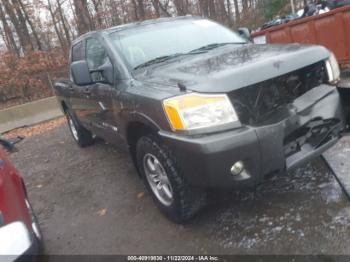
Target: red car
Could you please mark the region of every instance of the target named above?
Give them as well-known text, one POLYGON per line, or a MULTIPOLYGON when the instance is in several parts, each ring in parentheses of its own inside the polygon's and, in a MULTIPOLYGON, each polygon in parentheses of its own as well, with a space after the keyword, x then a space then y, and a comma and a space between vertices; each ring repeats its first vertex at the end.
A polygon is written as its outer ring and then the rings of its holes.
POLYGON ((6 257, 11 261, 20 260, 33 259, 33 256, 25 256, 28 255, 37 255, 41 245, 42 237, 38 224, 28 199, 25 187, 23 180, 17 171, 6 157, 6 152, 2 149, 1 145, 9 150, 13 147, 12 143, 2 139, 0 139, 0 255, 11 255, 6 257))

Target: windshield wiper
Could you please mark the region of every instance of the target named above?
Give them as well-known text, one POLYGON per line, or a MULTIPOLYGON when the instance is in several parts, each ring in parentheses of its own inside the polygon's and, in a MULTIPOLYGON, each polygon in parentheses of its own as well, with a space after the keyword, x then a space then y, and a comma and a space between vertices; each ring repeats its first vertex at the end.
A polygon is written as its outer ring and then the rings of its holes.
POLYGON ((155 64, 167 61, 176 57, 182 56, 191 55, 202 53, 219 47, 232 44, 237 45, 246 44, 246 42, 229 42, 225 43, 215 43, 204 46, 193 50, 187 53, 176 53, 171 55, 161 56, 150 60, 136 66, 134 69, 135 70, 145 67, 155 64))
POLYGON ((188 54, 200 53, 209 51, 222 46, 229 45, 233 44, 236 45, 246 44, 246 42, 229 42, 225 43, 215 43, 207 45, 201 47, 190 51, 188 54))
POLYGON ((137 69, 149 66, 153 64, 160 63, 168 60, 186 54, 181 53, 177 53, 175 54, 164 56, 158 57, 145 62, 135 67, 134 66, 134 70, 138 70, 137 69))

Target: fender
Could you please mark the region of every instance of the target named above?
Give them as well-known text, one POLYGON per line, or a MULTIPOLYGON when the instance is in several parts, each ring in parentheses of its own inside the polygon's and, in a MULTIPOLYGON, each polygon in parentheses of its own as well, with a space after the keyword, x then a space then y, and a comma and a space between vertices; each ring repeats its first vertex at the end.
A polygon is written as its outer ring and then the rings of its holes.
POLYGON ((147 126, 153 130, 158 133, 161 129, 157 123, 144 113, 134 111, 129 114, 129 118, 126 124, 125 134, 123 135, 127 135, 127 130, 129 129, 130 125, 136 122, 143 124, 147 126))

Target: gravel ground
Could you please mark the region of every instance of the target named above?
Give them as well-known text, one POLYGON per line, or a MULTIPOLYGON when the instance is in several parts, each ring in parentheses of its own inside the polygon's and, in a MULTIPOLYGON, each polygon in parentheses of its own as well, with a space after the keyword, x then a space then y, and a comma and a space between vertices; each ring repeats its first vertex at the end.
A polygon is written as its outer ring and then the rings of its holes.
POLYGON ((88 148, 82 149, 75 145, 66 126, 62 125, 51 130, 25 139, 18 146, 19 151, 11 155, 11 159, 23 175, 31 201, 38 216, 45 239, 45 254, 248 254, 350 254, 348 242, 350 231, 350 205, 337 182, 323 161, 319 159, 292 173, 272 178, 256 188, 239 191, 211 190, 208 205, 197 217, 185 225, 177 225, 164 218, 153 204, 127 155, 107 144, 100 142, 88 148))

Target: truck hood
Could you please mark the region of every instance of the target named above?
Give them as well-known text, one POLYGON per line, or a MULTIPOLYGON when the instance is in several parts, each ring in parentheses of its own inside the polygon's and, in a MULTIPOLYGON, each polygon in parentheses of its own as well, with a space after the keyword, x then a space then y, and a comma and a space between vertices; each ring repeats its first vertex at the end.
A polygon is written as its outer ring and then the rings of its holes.
POLYGON ((180 83, 184 85, 188 90, 207 93, 228 92, 263 81, 279 76, 329 58, 329 52, 326 48, 319 46, 293 44, 289 45, 256 45, 250 44, 242 46, 228 46, 202 54, 191 56, 184 56, 169 62, 150 67, 135 76, 137 80, 154 84, 161 87, 172 86, 176 86, 180 83))

